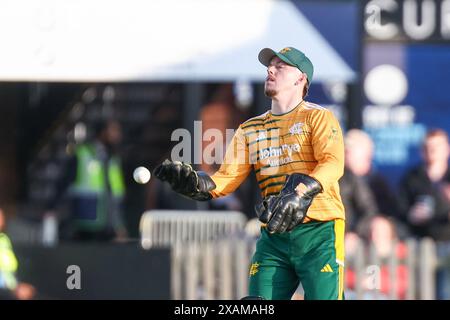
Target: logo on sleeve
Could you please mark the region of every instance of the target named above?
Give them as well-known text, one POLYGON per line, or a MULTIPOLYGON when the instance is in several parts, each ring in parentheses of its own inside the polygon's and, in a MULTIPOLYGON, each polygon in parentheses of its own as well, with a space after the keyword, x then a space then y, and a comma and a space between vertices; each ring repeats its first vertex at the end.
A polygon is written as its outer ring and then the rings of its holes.
POLYGON ((338 130, 334 127, 331 128, 331 133, 329 134, 328 139, 333 141, 337 140, 338 136, 338 130))

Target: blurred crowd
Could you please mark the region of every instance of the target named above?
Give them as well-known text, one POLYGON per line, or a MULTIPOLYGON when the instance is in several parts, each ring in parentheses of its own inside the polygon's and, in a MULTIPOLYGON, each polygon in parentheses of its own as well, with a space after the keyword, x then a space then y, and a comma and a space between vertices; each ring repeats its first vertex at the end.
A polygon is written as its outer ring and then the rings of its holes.
POLYGON ((403 239, 409 237, 429 237, 437 241, 450 241, 450 171, 449 167, 450 149, 448 133, 440 129, 430 129, 424 138, 421 149, 422 162, 406 172, 400 182, 398 188, 392 188, 385 177, 373 167, 374 144, 368 134, 361 130, 353 129, 348 131, 345 138, 346 162, 345 174, 341 180, 341 194, 346 208, 347 230, 349 240, 353 233, 363 237, 367 236, 365 225, 367 219, 374 216, 382 217, 390 222, 396 235, 403 239))
MULTIPOLYGON (((449 166, 450 148, 448 133, 440 129, 430 129, 425 136, 421 148, 421 163, 405 172, 397 188, 392 188, 385 177, 373 167, 374 144, 369 135, 361 130, 353 129, 346 132, 345 143, 346 158, 344 175, 341 181, 341 193, 346 210, 347 228, 345 241, 347 257, 355 257, 358 253, 357 249, 360 241, 372 244, 377 256, 380 275, 379 286, 381 298, 389 296, 392 277, 389 273, 389 257, 393 254, 399 263, 395 270, 396 288, 396 296, 405 300, 408 283, 409 272, 406 260, 408 254, 405 242, 408 238, 422 239, 427 238, 434 240, 444 254, 448 251, 450 236, 450 170, 449 166)), ((444 267, 436 273, 437 299, 448 299, 448 271, 444 267)), ((350 289, 355 288, 355 271, 347 267, 346 274, 346 282, 350 289)))

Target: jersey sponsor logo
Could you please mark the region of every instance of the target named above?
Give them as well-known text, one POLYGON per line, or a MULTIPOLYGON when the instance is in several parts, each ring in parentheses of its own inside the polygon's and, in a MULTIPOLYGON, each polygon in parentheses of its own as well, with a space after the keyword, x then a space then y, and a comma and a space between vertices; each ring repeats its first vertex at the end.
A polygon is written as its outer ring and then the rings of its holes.
POLYGON ((270 147, 268 148, 267 148, 260 150, 260 160, 263 160, 270 157, 278 157, 282 155, 283 153, 283 151, 281 147, 270 147))
POLYGON ((290 156, 294 152, 299 152, 300 150, 300 145, 297 143, 293 144, 284 144, 278 147, 272 147, 261 149, 259 151, 260 156, 260 160, 262 160, 271 157, 279 157, 285 154, 289 155, 290 156))
POLYGON ((329 264, 326 264, 321 270, 321 272, 333 272, 333 270, 329 264))
POLYGON ((268 160, 268 165, 271 167, 276 167, 289 163, 293 161, 291 157, 289 155, 288 157, 278 158, 279 159, 268 160))
POLYGON ((258 271, 259 263, 257 262, 254 263, 253 262, 250 268, 250 271, 249 272, 250 276, 254 276, 259 270, 258 271))
POLYGON ((292 134, 290 135, 301 134, 303 133, 302 126, 303 128, 303 123, 299 122, 297 123, 295 123, 290 129, 289 127, 289 132, 292 134))

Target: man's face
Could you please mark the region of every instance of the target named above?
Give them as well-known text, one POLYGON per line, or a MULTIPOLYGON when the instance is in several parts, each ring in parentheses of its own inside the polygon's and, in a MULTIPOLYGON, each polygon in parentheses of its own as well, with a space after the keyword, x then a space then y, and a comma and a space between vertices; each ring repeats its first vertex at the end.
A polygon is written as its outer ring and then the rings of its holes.
POLYGON ((363 176, 369 173, 371 168, 372 162, 373 151, 370 145, 364 144, 364 141, 359 141, 359 145, 346 146, 345 151, 345 163, 348 168, 355 174, 359 176, 363 176))
POLYGON ((121 142, 122 138, 122 132, 121 127, 119 123, 115 121, 114 121, 110 123, 109 123, 104 133, 105 139, 108 144, 113 145, 117 145, 121 142))
POLYGON ((440 135, 436 135, 428 138, 425 142, 423 148, 423 156, 426 163, 429 164, 440 162, 447 162, 450 155, 450 148, 449 143, 445 136, 440 135))
POLYGON ((284 62, 276 56, 273 57, 271 61, 267 68, 267 72, 268 72, 265 83, 265 92, 266 96, 270 97, 274 97, 280 94, 289 93, 293 91, 300 90, 299 86, 294 84, 300 84, 300 80, 302 77, 301 71, 297 68, 289 65, 284 62))

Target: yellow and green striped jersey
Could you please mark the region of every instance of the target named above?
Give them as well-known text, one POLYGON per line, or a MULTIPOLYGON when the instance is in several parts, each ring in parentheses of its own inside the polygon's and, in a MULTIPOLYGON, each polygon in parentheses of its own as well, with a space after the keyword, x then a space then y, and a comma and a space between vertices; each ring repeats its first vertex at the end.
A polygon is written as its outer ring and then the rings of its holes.
POLYGON ((303 100, 297 107, 285 114, 277 115, 273 114, 269 111, 259 116, 250 119, 239 126, 227 149, 224 160, 219 169, 212 177, 217 187, 211 193, 213 197, 224 196, 234 191, 248 175, 253 168, 263 197, 278 194, 284 184, 287 175, 297 172, 309 175, 315 178, 322 184, 324 191, 315 197, 308 211, 308 218, 324 221, 345 218, 344 210, 339 191, 338 179, 342 176, 344 168, 344 148, 342 132, 339 124, 332 112, 318 105, 303 100))

